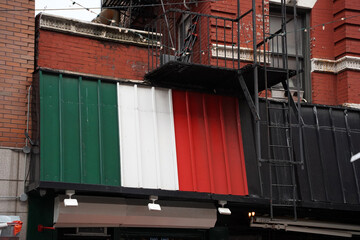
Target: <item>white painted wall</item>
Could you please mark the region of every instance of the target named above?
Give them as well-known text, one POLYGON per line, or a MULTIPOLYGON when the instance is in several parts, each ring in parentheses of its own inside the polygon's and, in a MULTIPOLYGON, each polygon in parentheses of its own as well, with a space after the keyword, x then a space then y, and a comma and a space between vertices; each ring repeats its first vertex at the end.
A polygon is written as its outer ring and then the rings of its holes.
POLYGON ((173 190, 178 190, 178 182, 174 126, 171 89, 160 89, 153 87, 149 87, 134 85, 122 85, 118 84, 119 128, 121 164, 121 178, 122 186, 126 187, 147 188, 173 190))

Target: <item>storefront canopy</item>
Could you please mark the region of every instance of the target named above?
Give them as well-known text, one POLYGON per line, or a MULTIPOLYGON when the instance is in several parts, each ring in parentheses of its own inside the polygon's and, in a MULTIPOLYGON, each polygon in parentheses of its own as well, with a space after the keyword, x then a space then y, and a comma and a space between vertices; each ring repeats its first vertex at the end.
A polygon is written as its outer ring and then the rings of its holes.
POLYGON ((76 197, 78 201, 78 207, 64 207, 64 201, 65 196, 60 196, 55 199, 54 212, 54 227, 144 227, 179 228, 187 228, 206 229, 214 227, 217 219, 216 207, 213 204, 188 202, 174 202, 156 201, 161 207, 161 211, 149 211, 147 204, 151 201, 145 200, 117 198, 98 197, 86 196, 80 196, 76 197))

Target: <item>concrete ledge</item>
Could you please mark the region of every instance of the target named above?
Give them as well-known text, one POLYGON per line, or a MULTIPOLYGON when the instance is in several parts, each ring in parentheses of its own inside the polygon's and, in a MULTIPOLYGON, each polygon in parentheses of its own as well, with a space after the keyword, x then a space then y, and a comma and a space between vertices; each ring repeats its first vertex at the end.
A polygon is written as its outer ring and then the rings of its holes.
POLYGON ((311 59, 311 72, 323 72, 334 73, 336 74, 343 71, 348 70, 353 70, 360 71, 360 57, 346 56, 336 60, 332 60, 315 58, 311 59))
POLYGON ((48 14, 40 13, 37 17, 38 24, 38 28, 45 30, 47 30, 65 33, 103 40, 112 41, 123 43, 132 44, 147 47, 148 45, 147 38, 150 33, 154 39, 155 37, 155 33, 131 29, 117 27, 100 24, 96 23, 88 22, 65 18, 48 14))

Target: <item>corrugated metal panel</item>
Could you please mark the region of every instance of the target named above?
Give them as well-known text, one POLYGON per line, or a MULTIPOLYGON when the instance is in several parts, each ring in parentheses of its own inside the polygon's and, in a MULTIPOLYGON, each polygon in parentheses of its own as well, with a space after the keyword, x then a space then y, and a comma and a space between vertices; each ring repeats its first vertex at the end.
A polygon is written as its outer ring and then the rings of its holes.
POLYGON ((79 78, 40 72, 40 110, 41 120, 40 124, 41 144, 41 181, 54 181, 78 183, 113 185, 117 186, 120 185, 120 159, 118 134, 117 101, 116 84, 79 78))
POLYGON ((180 190, 186 191, 209 192, 219 194, 248 195, 243 152, 243 148, 238 103, 236 98, 188 92, 173 91, 173 100, 178 166, 179 182, 180 190))
POLYGON ((121 152, 122 186, 129 187, 154 188, 172 190, 178 190, 178 180, 177 171, 175 142, 171 90, 137 86, 118 85, 119 127, 120 125, 121 152))
MULTIPOLYGON (((318 202, 316 203, 338 204, 333 207, 345 204, 360 204, 360 160, 353 163, 350 162, 350 157, 360 151, 360 111, 352 110, 338 107, 304 104, 301 109, 301 112, 304 123, 301 130, 303 135, 304 157, 304 164, 303 168, 299 166, 296 169, 296 182, 298 189, 298 196, 302 204, 318 202)), ((264 191, 263 198, 269 198, 269 171, 268 164, 262 163, 260 170, 260 178, 257 172, 256 153, 254 148, 251 148, 249 142, 247 142, 248 146, 245 145, 246 165, 248 172, 253 172, 254 174, 248 174, 249 188, 250 195, 257 196, 261 196, 261 185, 264 191)), ((240 107, 244 132, 253 143, 254 139, 253 126, 251 121, 251 113, 246 103, 242 102, 240 107)), ((270 102, 270 116, 273 124, 284 124, 285 110, 275 110, 272 108, 277 108, 282 109, 282 103, 276 102, 270 102)), ((297 120, 292 118, 294 155, 296 161, 300 161, 300 151, 299 146, 297 120)), ((272 131, 270 141, 286 141, 286 135, 279 132, 272 131)), ((274 172, 273 177, 277 179, 283 179, 289 176, 287 172, 281 171, 280 167, 274 172)), ((266 118, 265 102, 260 102, 261 118, 266 118)), ((263 126, 262 146, 267 146, 267 139, 265 135, 265 124, 263 126)), ((278 149, 272 152, 273 155, 280 155, 282 150, 278 149)), ((267 158, 267 151, 262 151, 263 158, 267 158)), ((277 194, 287 194, 284 190, 277 194)))

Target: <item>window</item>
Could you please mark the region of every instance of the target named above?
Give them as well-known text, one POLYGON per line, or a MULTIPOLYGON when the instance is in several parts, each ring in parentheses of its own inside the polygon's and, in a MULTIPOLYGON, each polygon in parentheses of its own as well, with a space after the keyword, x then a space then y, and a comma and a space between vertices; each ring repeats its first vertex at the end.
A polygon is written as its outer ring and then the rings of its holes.
POLYGON ((179 24, 179 35, 178 33, 179 39, 179 44, 178 49, 183 50, 185 46, 185 39, 188 33, 191 23, 191 18, 189 14, 184 14, 186 15, 183 15, 181 20, 179 24))
POLYGON ((178 40, 179 58, 178 60, 185 62, 192 62, 193 48, 195 44, 197 37, 198 36, 194 33, 197 31, 197 22, 199 17, 196 15, 183 14, 179 23, 178 28, 178 40))
MULTIPOLYGON (((310 62, 308 45, 309 47, 308 33, 304 31, 305 27, 308 25, 307 22, 308 14, 305 12, 298 12, 297 21, 297 26, 295 26, 293 13, 288 9, 288 13, 285 19, 286 23, 286 33, 287 44, 283 46, 283 38, 280 33, 282 18, 279 6, 270 6, 270 34, 275 34, 276 36, 269 41, 269 48, 271 53, 270 58, 272 68, 273 67, 283 68, 284 66, 283 57, 285 57, 283 53, 283 47, 287 45, 288 63, 288 68, 292 70, 296 70, 296 49, 297 47, 297 52, 299 68, 300 74, 299 72, 300 81, 298 82, 296 76, 290 79, 289 85, 290 89, 296 91, 299 83, 300 91, 303 98, 308 98, 311 96, 310 83, 310 77, 309 60, 310 62), (295 31, 297 31, 297 41, 295 38, 295 31)), ((281 84, 278 84, 272 87, 272 96, 281 98, 286 97, 281 84)))

